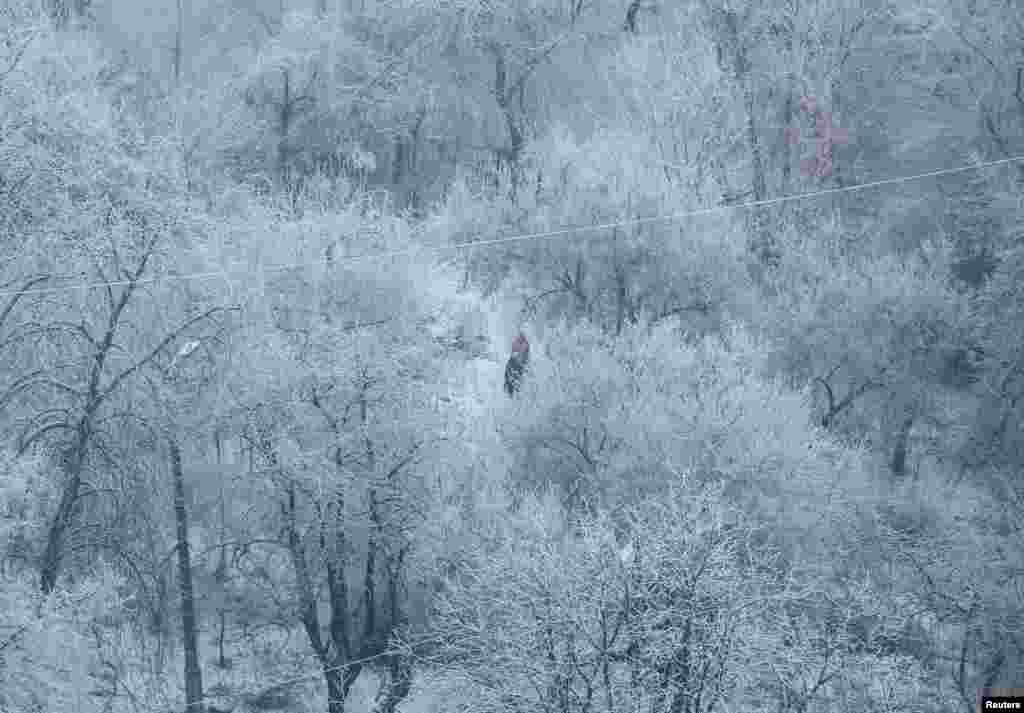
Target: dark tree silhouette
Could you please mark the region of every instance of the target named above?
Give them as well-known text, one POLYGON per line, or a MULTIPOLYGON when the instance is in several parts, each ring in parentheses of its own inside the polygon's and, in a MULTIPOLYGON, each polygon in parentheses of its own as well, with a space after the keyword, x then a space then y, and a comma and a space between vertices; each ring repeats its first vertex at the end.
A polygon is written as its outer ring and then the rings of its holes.
POLYGON ((519 389, 521 381, 529 360, 529 342, 521 332, 512 343, 512 353, 506 365, 504 387, 507 394, 512 397, 519 389))

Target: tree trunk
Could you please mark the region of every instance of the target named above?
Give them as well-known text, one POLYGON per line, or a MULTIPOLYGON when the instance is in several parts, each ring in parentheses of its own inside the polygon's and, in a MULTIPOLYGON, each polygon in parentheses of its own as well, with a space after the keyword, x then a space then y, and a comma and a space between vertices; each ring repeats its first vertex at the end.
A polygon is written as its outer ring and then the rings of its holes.
MULTIPOLYGON (((289 483, 284 511, 286 519, 286 535, 296 577, 296 585, 300 619, 313 651, 320 663, 328 694, 327 713, 344 713, 345 703, 351 687, 360 674, 362 665, 353 661, 353 648, 351 640, 351 618, 345 569, 347 545, 340 520, 344 512, 344 499, 339 494, 334 505, 338 519, 333 548, 326 559, 328 594, 330 606, 330 618, 328 624, 329 641, 324 641, 317 598, 298 527, 296 508, 296 491, 293 483, 289 483)), ((321 520, 321 545, 328 543, 326 525, 331 512, 328 508, 328 514, 321 520)))
POLYGON ((183 56, 183 27, 184 15, 183 0, 177 0, 176 5, 176 17, 175 42, 173 52, 173 68, 175 87, 180 86, 183 56))
POLYGON ((226 650, 225 646, 227 625, 226 610, 222 609, 218 613, 218 654, 217 667, 223 670, 230 667, 230 662, 226 655, 226 650))
MULTIPOLYGON (((838 79, 832 79, 830 90, 831 96, 831 113, 833 123, 837 122, 841 109, 841 99, 842 101, 841 87, 838 79)), ((836 156, 836 146, 834 143, 831 148, 832 171, 832 175, 835 187, 840 188, 844 186, 844 178, 842 172, 842 167, 836 156)), ((838 204, 839 196, 834 196, 836 209, 838 210, 838 204)))
POLYGON ((87 411, 78 426, 74 443, 65 456, 64 464, 68 479, 64 486, 58 509, 49 527, 46 544, 40 566, 40 583, 41 591, 48 596, 56 586, 62 560, 66 533, 73 521, 80 494, 86 451, 91 435, 91 411, 87 411))
POLYGON ((624 30, 629 33, 633 34, 637 34, 637 25, 636 21, 640 8, 640 0, 631 0, 628 6, 624 23, 624 30))
POLYGON ((203 692, 202 677, 198 651, 197 615, 195 605, 191 568, 190 551, 188 539, 188 523, 184 489, 184 481, 180 448, 177 442, 172 437, 169 441, 174 489, 174 507, 177 537, 177 551, 180 597, 181 601, 185 686, 187 710, 191 713, 203 713, 203 692))
MULTIPOLYGON (((751 192, 755 202, 767 200, 767 185, 762 148, 758 134, 756 96, 756 89, 750 74, 750 60, 744 39, 740 35, 740 19, 735 10, 714 10, 712 16, 712 24, 717 37, 717 53, 719 64, 725 72, 732 74, 743 95, 747 141, 751 159, 751 192)), ((772 238, 766 210, 760 207, 750 209, 750 250, 758 258, 759 268, 775 266, 778 259, 777 249, 772 238)))
MULTIPOLYGON (((373 713, 393 713, 399 704, 408 696, 412 682, 412 664, 402 652, 393 652, 388 657, 388 666, 389 680, 380 692, 373 713)), ((406 619, 400 601, 400 579, 402 575, 405 550, 404 549, 395 557, 390 559, 388 566, 388 591, 390 614, 389 628, 392 633, 405 629, 406 619)))
MULTIPOLYGON (((792 146, 784 136, 781 149, 782 153, 781 169, 782 179, 781 191, 782 195, 788 195, 791 189, 792 163, 792 146)), ((785 98, 783 108, 783 126, 788 130, 794 130, 794 81, 791 75, 787 82, 785 98)))
POLYGON ((357 666, 348 666, 332 663, 330 658, 324 658, 322 662, 323 669, 328 695, 328 713, 344 713, 345 704, 352 685, 358 677, 361 668, 357 666))
MULTIPOLYGON (((96 348, 90 360, 88 385, 85 390, 81 415, 76 426, 71 447, 65 451, 64 466, 67 475, 58 509, 49 527, 45 549, 40 565, 40 586, 44 594, 49 594, 55 588, 61 564, 67 531, 72 525, 77 513, 83 474, 95 419, 104 401, 122 380, 147 362, 149 357, 120 372, 106 387, 101 387, 101 381, 109 354, 113 348, 121 318, 145 270, 155 245, 155 241, 149 244, 134 270, 128 273, 128 282, 115 303, 111 292, 112 309, 109 314, 106 331, 101 339, 88 336, 96 348)), ((26 438, 29 444, 45 431, 41 430, 26 438)), ((8 314, 13 302, 4 308, 4 315, 8 314)))
POLYGON ((901 425, 896 437, 896 441, 890 466, 892 474, 897 477, 905 475, 908 450, 908 445, 909 437, 914 420, 914 416, 907 416, 901 425))
POLYGON ((163 670, 166 660, 166 646, 168 635, 166 615, 167 611, 168 591, 167 578, 162 572, 157 575, 154 585, 153 600, 149 614, 149 625, 151 634, 155 637, 157 644, 155 658, 159 670, 163 670))
POLYGON ((373 713, 394 713, 399 704, 408 696, 412 682, 412 668, 407 658, 400 654, 389 655, 389 681, 383 686, 373 709, 373 713))
POLYGON ((422 127, 426 117, 426 109, 422 107, 417 112, 416 119, 410 131, 408 146, 406 152, 406 179, 409 190, 406 204, 417 216, 422 214, 422 206, 419 181, 420 140, 422 127))
POLYGON ((620 336, 623 328, 626 310, 627 292, 625 277, 623 270, 619 267, 616 271, 616 313, 615 336, 620 336))
MULTIPOLYGON (((755 90, 749 78, 740 78, 743 88, 746 110, 747 139, 752 161, 752 191, 755 202, 767 200, 767 184, 761 145, 759 140, 756 113, 755 90)), ((751 210, 751 230, 753 234, 753 251, 761 263, 769 268, 775 266, 778 260, 777 248, 771 235, 767 209, 760 207, 756 207, 751 210)))
POLYGON ((493 88, 494 95, 505 122, 509 137, 507 146, 496 151, 496 160, 499 164, 504 163, 508 165, 510 185, 510 199, 514 205, 516 203, 522 154, 525 144, 525 137, 523 123, 516 113, 513 103, 517 87, 521 105, 523 100, 524 76, 509 87, 504 51, 495 43, 491 48, 495 61, 495 78, 493 88))
POLYGON ((291 87, 290 71, 286 68, 282 70, 282 96, 278 118, 277 172, 279 181, 282 188, 288 183, 288 173, 289 153, 288 140, 291 126, 293 105, 291 87))
POLYGON ((406 153, 405 137, 399 134, 394 137, 394 156, 392 164, 392 183, 393 189, 401 198, 400 207, 403 207, 405 194, 403 190, 406 165, 407 164, 406 153))
MULTIPOLYGON (((219 496, 220 534, 221 544, 218 564, 215 573, 215 578, 222 592, 226 591, 228 575, 227 540, 226 496, 222 479, 219 496)), ((227 632, 227 621, 228 605, 222 601, 218 614, 218 655, 217 664, 220 669, 227 669, 230 663, 226 655, 225 643, 227 632)), ((220 431, 214 431, 214 442, 218 469, 222 468, 224 462, 223 453, 223 445, 220 431)))
POLYGON ((65 488, 56 514, 51 524, 41 564, 40 584, 42 592, 48 595, 54 590, 59 572, 62 555, 64 536, 72 518, 72 512, 77 501, 81 484, 80 477, 76 474, 71 476, 69 481, 65 488))

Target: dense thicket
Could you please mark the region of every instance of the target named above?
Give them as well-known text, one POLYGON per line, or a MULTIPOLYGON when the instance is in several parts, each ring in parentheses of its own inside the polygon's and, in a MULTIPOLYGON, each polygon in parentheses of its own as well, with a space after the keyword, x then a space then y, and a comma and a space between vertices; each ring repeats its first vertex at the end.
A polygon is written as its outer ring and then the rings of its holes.
POLYGON ((218 711, 660 713, 972 711, 977 689, 1024 681, 1024 243, 1024 13, 1012 3, 864 0, 659 2, 235 0, 4 0, 0 29, 0 712, 218 711))

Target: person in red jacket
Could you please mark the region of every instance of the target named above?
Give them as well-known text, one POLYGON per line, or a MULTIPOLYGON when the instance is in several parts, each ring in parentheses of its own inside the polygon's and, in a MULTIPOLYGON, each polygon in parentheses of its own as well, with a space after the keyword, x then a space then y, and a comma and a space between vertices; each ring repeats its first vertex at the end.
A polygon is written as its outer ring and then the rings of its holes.
POLYGON ((512 343, 512 352, 506 366, 504 386, 507 394, 512 397, 519 389, 521 381, 529 360, 529 343, 524 334, 520 333, 512 343))

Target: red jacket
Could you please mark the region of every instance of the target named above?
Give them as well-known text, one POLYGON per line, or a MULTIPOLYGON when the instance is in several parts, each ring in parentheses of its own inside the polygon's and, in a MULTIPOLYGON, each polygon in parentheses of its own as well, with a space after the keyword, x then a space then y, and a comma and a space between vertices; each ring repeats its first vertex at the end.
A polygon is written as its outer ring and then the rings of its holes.
POLYGON ((504 386, 506 393, 510 396, 514 395, 518 390, 529 359, 529 342, 523 334, 519 334, 512 343, 512 353, 506 365, 504 386))

